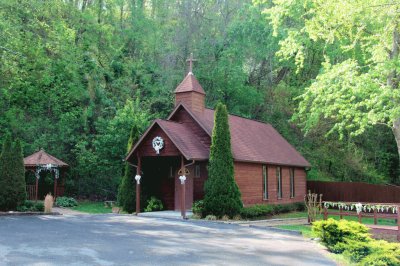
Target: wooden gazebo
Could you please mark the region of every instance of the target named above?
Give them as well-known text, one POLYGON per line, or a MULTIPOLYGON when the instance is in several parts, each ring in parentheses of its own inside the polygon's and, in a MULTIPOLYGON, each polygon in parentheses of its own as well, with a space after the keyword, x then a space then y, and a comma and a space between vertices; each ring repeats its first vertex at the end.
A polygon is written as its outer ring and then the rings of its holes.
POLYGON ((48 171, 54 173, 54 189, 53 194, 55 198, 58 196, 62 196, 64 192, 64 175, 66 170, 69 166, 64 162, 51 155, 47 153, 43 149, 23 159, 26 171, 30 171, 34 172, 35 176, 35 185, 27 185, 27 189, 28 199, 37 201, 38 197, 38 190, 40 175, 41 171, 48 171), (57 182, 61 174, 62 182, 57 182))

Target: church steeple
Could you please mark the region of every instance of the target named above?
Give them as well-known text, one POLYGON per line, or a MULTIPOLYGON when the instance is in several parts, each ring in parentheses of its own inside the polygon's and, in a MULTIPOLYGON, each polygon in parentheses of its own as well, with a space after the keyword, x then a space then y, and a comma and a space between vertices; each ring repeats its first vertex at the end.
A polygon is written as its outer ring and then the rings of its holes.
POLYGON ((182 102, 184 104, 194 112, 203 112, 205 107, 205 93, 203 89, 198 81, 195 77, 193 73, 193 60, 194 62, 193 55, 192 53, 187 61, 189 64, 189 71, 183 81, 179 84, 175 90, 175 106, 182 102))

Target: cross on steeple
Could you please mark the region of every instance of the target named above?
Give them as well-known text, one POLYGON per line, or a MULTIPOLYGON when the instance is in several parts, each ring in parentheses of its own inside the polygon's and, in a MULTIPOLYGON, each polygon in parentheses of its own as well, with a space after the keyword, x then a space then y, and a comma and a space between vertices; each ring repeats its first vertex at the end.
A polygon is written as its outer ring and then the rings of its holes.
POLYGON ((193 53, 191 53, 190 56, 186 61, 187 62, 189 62, 189 70, 188 74, 193 74, 193 62, 196 61, 197 61, 197 60, 193 58, 193 53))

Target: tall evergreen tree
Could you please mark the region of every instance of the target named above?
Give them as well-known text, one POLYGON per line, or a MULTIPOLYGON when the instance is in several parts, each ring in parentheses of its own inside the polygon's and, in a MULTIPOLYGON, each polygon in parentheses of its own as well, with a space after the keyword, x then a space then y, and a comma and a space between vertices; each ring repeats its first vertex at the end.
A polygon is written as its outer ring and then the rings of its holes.
MULTIPOLYGON (((130 164, 126 162, 125 167, 124 176, 122 177, 120 185, 118 190, 118 194, 117 198, 118 204, 125 212, 131 213, 135 211, 136 201, 136 182, 134 178, 135 174, 135 170, 130 164)), ((131 130, 130 136, 127 147, 127 152, 131 151, 132 146, 138 139, 139 135, 139 131, 137 126, 133 126, 131 130)))
POLYGON ((10 193, 12 174, 12 168, 10 163, 11 159, 12 141, 10 136, 7 136, 4 141, 3 144, 2 148, 2 152, 0 156, 0 210, 5 211, 9 210, 8 194, 10 193))
POLYGON ((208 179, 205 184, 205 191, 204 204, 205 214, 212 214, 220 217, 224 215, 233 216, 238 214, 243 206, 239 189, 234 179, 234 165, 231 147, 231 142, 230 131, 228 121, 228 114, 226 106, 220 103, 218 103, 216 108, 214 120, 214 126, 212 136, 212 142, 210 150, 210 157, 208 169, 208 179))
POLYGON ((13 178, 13 196, 15 204, 17 204, 15 207, 20 205, 24 203, 27 197, 26 194, 25 168, 23 158, 23 152, 20 140, 18 139, 15 144, 14 146, 13 153, 13 163, 14 167, 13 178))
POLYGON ((23 158, 21 146, 19 140, 13 147, 11 137, 8 136, 4 142, 2 151, 0 159, 0 210, 6 211, 11 210, 15 210, 17 206, 21 204, 25 201, 26 197, 25 182, 23 158))

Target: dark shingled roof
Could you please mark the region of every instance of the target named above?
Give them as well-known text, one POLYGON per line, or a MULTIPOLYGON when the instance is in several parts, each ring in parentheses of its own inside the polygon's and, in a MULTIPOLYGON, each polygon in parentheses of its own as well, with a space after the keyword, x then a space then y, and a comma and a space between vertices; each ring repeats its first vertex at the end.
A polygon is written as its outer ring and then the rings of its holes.
MULTIPOLYGON (((229 115, 229 122, 231 134, 231 140, 233 156, 236 161, 271 164, 304 167, 310 167, 310 163, 291 145, 269 124, 233 115, 229 115)), ((207 160, 209 157, 209 147, 206 147, 187 123, 181 123, 169 120, 179 108, 184 108, 199 124, 211 138, 214 121, 214 110, 210 109, 206 109, 201 113, 193 113, 183 104, 179 104, 175 109, 167 120, 156 119, 153 124, 136 144, 127 157, 127 160, 140 144, 144 138, 154 125, 158 124, 176 146, 188 160, 207 160)))
MULTIPOLYGON (((231 134, 232 151, 235 160, 242 161, 267 163, 271 164, 310 167, 310 163, 291 145, 269 124, 233 115, 229 115, 229 123, 231 134)), ((214 123, 214 110, 210 109, 205 109, 203 113, 192 113, 196 120, 200 122, 206 130, 209 135, 211 136, 214 123)))
POLYGON ((209 155, 209 148, 203 145, 201 142, 187 124, 179 123, 171 121, 167 121, 158 119, 156 121, 172 141, 182 153, 186 158, 194 160, 197 159, 203 160, 208 159, 209 155))
POLYGON ((175 93, 184 92, 189 92, 193 91, 205 95, 205 92, 198 81, 195 77, 191 72, 189 72, 182 82, 179 84, 175 90, 175 93))
POLYGON ((29 156, 24 158, 24 165, 27 167, 33 167, 37 165, 43 165, 50 164, 57 165, 60 167, 68 167, 68 164, 47 153, 42 149, 41 150, 29 156))

